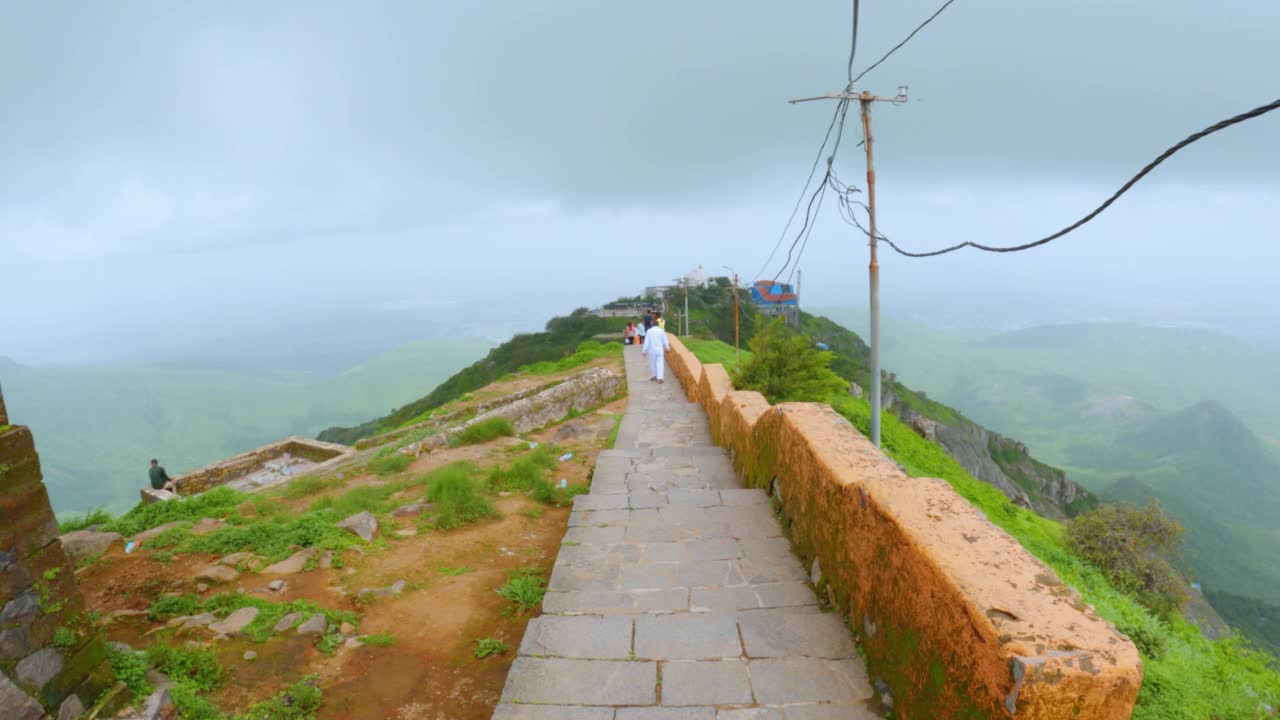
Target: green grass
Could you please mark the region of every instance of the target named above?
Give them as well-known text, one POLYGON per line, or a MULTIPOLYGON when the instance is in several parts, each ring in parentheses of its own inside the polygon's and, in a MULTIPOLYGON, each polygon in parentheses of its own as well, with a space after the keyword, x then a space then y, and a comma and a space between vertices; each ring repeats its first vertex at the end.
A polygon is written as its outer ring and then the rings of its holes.
POLYGON ((285 518, 271 518, 240 524, 230 525, 203 536, 188 536, 176 547, 176 551, 222 555, 244 551, 252 551, 272 562, 289 557, 298 547, 340 551, 354 545, 362 545, 364 541, 335 524, 348 516, 331 509, 285 518))
POLYGON ((490 499, 481 492, 477 481, 473 476, 476 469, 467 463, 454 463, 435 470, 430 477, 427 488, 427 501, 433 504, 433 515, 428 518, 431 527, 444 530, 456 528, 482 520, 500 516, 490 499))
POLYGON ((513 461, 509 466, 492 466, 485 479, 485 488, 491 492, 523 492, 536 501, 544 504, 564 506, 569 504, 574 496, 587 492, 588 488, 576 485, 561 489, 553 484, 548 477, 548 471, 556 467, 559 449, 553 446, 543 445, 513 461))
MULTIPOLYGON (((688 337, 681 339, 688 350, 693 353, 698 360, 705 364, 721 364, 731 372, 737 368, 737 364, 733 345, 719 340, 688 337)), ((742 337, 739 353, 741 363, 746 364, 754 357, 752 352, 746 348, 746 338, 742 337)))
POLYGON ((63 534, 74 531, 82 530, 94 525, 109 525, 114 519, 114 515, 102 507, 97 507, 81 515, 71 516, 64 520, 58 520, 59 534, 63 534))
POLYGON ((499 595, 513 603, 518 612, 526 612, 536 607, 541 603, 546 591, 546 581, 538 570, 531 568, 522 568, 513 571, 509 574, 506 582, 496 591, 499 595))
POLYGON ((395 645, 395 640, 394 636, 388 633, 380 633, 376 634, 366 635, 359 638, 362 643, 366 645, 385 647, 395 645))
POLYGON ((438 572, 447 576, 459 576, 473 571, 473 568, 464 566, 454 567, 442 566, 438 568, 438 572))
POLYGON ((492 655, 503 654, 510 650, 509 646, 501 640, 491 637, 476 639, 476 645, 473 651, 473 656, 477 659, 483 659, 492 655))
POLYGON ((625 346, 613 343, 601 343, 593 341, 585 341, 578 345, 574 353, 557 361, 544 361, 525 365, 519 368, 516 372, 531 375, 549 375, 582 366, 601 358, 618 356, 625 346))
POLYGON ((291 481, 282 489, 275 494, 285 499, 294 500, 310 496, 339 486, 343 482, 336 477, 330 476, 325 477, 319 476, 306 476, 291 481))
MULTIPOLYGON (((1267 666, 1272 658, 1244 647, 1238 639, 1211 641, 1180 617, 1162 618, 1152 613, 1135 598, 1112 587, 1101 572, 1067 550, 1062 524, 1013 505, 999 489, 975 479, 937 445, 927 441, 887 412, 882 419, 882 444, 886 453, 917 477, 935 477, 947 481, 955 490, 1050 567, 1104 617, 1133 640, 1142 654, 1145 678, 1134 715, 1135 720, 1246 720, 1259 717, 1259 703, 1280 704, 1280 674, 1267 666)), ((864 433, 869 431, 870 409, 866 401, 842 395, 830 404, 864 433)))
POLYGON ((171 646, 163 644, 154 644, 147 649, 146 656, 149 663, 158 670, 168 676, 177 683, 189 685, 200 692, 208 692, 214 689, 221 681, 225 671, 218 659, 215 649, 192 646, 171 646))
POLYGON ((605 447, 608 449, 613 449, 616 445, 623 415, 617 414, 612 416, 614 420, 614 424, 607 438, 605 447))
POLYGON ((509 419, 501 417, 494 417, 471 424, 449 438, 450 447, 457 447, 487 442, 503 436, 510 437, 516 434, 514 426, 509 419))
POLYGON ((136 506, 123 515, 103 527, 104 530, 119 532, 127 538, 147 530, 172 521, 196 521, 203 518, 225 518, 236 512, 236 507, 250 498, 248 494, 225 487, 218 487, 201 494, 182 498, 178 501, 162 502, 136 506))
POLYGON ((375 474, 381 476, 393 475, 403 472, 413 461, 413 457, 395 452, 385 454, 379 453, 368 463, 368 469, 375 474))

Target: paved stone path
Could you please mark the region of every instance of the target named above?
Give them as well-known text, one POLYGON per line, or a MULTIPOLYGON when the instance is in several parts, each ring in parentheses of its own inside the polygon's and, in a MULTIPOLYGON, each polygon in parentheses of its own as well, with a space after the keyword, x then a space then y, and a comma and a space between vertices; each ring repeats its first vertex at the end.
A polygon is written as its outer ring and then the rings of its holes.
POLYGON ((577 497, 539 618, 530 622, 494 716, 496 720, 851 720, 876 717, 867 707, 873 693, 849 632, 837 615, 821 612, 805 572, 782 533, 765 491, 740 488, 726 452, 712 445, 706 418, 700 407, 688 402, 673 375, 662 386, 652 382, 638 348, 626 347, 629 401, 614 450, 600 453, 590 494, 577 497))

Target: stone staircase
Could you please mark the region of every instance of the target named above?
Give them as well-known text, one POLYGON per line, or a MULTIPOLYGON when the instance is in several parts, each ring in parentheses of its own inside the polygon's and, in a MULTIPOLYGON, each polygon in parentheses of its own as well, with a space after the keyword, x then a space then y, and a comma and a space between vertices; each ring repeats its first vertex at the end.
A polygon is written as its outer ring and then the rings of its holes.
POLYGON ((625 350, 630 399, 614 449, 600 454, 590 493, 577 498, 543 605, 544 615, 530 622, 494 716, 495 720, 846 720, 877 717, 877 701, 851 635, 838 615, 823 612, 763 490, 741 488, 725 451, 713 445, 705 413, 686 398, 674 376, 664 384, 650 383, 647 366, 637 347, 625 350))

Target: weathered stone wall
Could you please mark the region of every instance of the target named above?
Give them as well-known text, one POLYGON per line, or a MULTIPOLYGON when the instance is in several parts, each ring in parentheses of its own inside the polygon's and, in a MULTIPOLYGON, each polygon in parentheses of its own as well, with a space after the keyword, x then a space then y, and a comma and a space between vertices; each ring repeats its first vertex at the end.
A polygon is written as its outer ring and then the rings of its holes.
POLYGON ((47 713, 56 718, 65 702, 69 718, 72 710, 89 705, 113 681, 103 645, 84 613, 84 603, 75 580, 73 568, 57 538, 57 525, 43 481, 31 431, 23 426, 10 426, 0 392, 0 483, 0 716, 6 720, 37 720, 47 713))
POLYGON ((512 393, 430 418, 424 421, 375 436, 358 440, 353 446, 358 450, 384 445, 425 429, 442 428, 469 414, 474 416, 489 412, 497 408, 537 394, 561 382, 557 380, 512 393))
POLYGON ((940 480, 910 477, 825 404, 807 403, 769 404, 759 393, 732 391, 720 366, 700 364, 674 337, 668 361, 691 397, 707 410, 714 439, 731 450, 735 466, 749 485, 769 488, 778 499, 792 543, 821 578, 818 583, 854 626, 868 655, 871 673, 890 687, 896 717, 914 720, 945 717, 1120 720, 1130 717, 1143 674, 1137 649, 1089 607, 1049 569, 940 480))
POLYGON ((622 375, 608 368, 599 367, 588 370, 531 396, 519 398, 513 402, 498 404, 491 410, 477 415, 467 422, 448 429, 402 448, 400 453, 416 456, 424 452, 447 446, 451 437, 474 424, 494 418, 505 418, 511 421, 517 432, 521 433, 536 429, 563 418, 572 410, 585 411, 607 403, 621 392, 625 384, 622 375))
MULTIPOLYGON (((199 493, 225 484, 257 470, 267 462, 287 454, 320 463, 339 461, 353 455, 353 450, 347 446, 299 437, 291 437, 197 469, 176 477, 179 495, 189 495, 199 493)), ((308 472, 315 472, 317 468, 311 468, 308 472)))

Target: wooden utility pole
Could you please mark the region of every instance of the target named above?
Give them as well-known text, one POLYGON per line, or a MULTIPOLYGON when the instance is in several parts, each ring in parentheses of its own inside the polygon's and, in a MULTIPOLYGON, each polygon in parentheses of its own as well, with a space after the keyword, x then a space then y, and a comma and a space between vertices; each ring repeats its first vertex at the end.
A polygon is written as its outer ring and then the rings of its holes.
POLYGON ((684 334, 687 338, 689 334, 689 320, 688 297, 688 280, 687 276, 684 280, 684 334))
POLYGON ((738 282, 738 276, 735 271, 733 283, 735 334, 735 371, 739 368, 740 364, 739 351, 739 305, 738 282))
POLYGON ((878 449, 881 445, 881 408, 882 404, 880 354, 879 268, 877 254, 876 210, 875 201, 875 176, 873 160, 873 137, 871 127, 871 103, 879 101, 901 104, 907 101, 907 86, 900 86, 895 97, 879 97, 865 91, 856 94, 851 85, 846 92, 790 100, 792 104, 822 99, 834 99, 845 102, 856 100, 860 103, 866 158, 867 190, 868 199, 870 260, 869 264, 870 336, 870 430, 871 440, 878 449))

